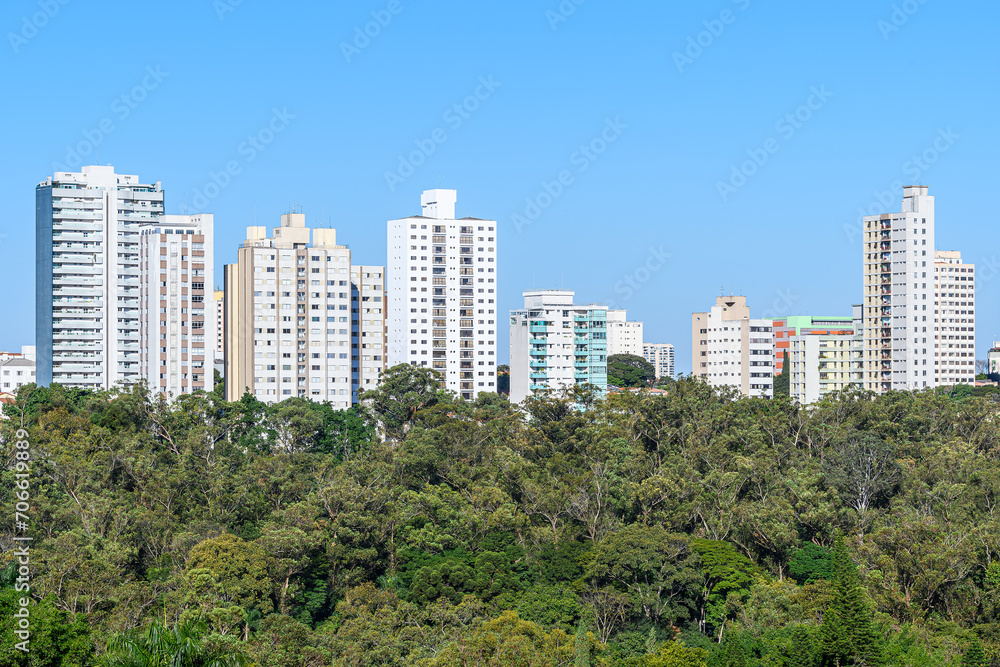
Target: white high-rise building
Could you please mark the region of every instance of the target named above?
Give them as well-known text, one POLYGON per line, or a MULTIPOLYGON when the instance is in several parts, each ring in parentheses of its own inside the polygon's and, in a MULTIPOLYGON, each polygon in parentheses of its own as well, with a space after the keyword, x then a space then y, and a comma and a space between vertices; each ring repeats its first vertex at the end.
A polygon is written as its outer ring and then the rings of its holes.
POLYGON ((140 301, 141 323, 140 329, 141 373, 152 390, 175 396, 200 390, 210 392, 214 384, 214 350, 216 342, 216 319, 213 299, 207 297, 206 285, 210 287, 214 282, 213 214, 193 215, 162 215, 155 224, 142 226, 140 237, 140 301))
POLYGON ((247 227, 247 238, 238 251, 238 262, 225 267, 224 327, 225 379, 227 400, 238 400, 246 390, 263 402, 274 403, 294 396, 331 403, 337 409, 349 408, 354 402, 361 382, 380 373, 385 360, 384 345, 378 334, 384 330, 384 272, 384 267, 353 267, 350 248, 337 244, 335 229, 306 228, 304 213, 282 214, 281 224, 268 239, 265 227, 247 227), (356 274, 361 284, 353 283, 356 274))
POLYGON ((643 357, 643 322, 637 322, 627 321, 627 311, 623 309, 608 310, 607 321, 608 349, 608 355, 619 355, 624 354, 643 357))
POLYGON ((764 319, 751 319, 745 296, 721 296, 716 298, 716 305, 708 312, 692 313, 692 374, 706 379, 711 386, 731 386, 740 390, 745 396, 758 397, 773 397, 774 351, 775 342, 772 321, 764 319))
POLYGON ((589 384, 597 387, 598 394, 603 397, 607 389, 607 308, 603 305, 578 305, 573 303, 574 292, 565 290, 533 290, 524 292, 524 309, 510 312, 510 402, 519 404, 535 390, 544 389, 560 391, 578 384, 589 384))
POLYGON ((650 343, 644 343, 642 346, 643 352, 642 356, 650 363, 654 366, 656 379, 667 378, 673 379, 675 371, 674 346, 672 344, 650 343))
POLYGON ((497 225, 495 221, 468 217, 459 219, 455 218, 456 190, 435 189, 423 192, 421 197, 422 215, 388 221, 389 366, 405 364, 436 369, 444 376, 446 388, 471 401, 480 393, 496 391, 497 271, 497 225))
POLYGON ((131 385, 142 379, 140 340, 140 226, 157 222, 163 212, 163 193, 159 183, 142 183, 137 176, 116 174, 112 166, 85 166, 79 173, 57 172, 36 187, 36 336, 38 385, 45 386, 55 382, 71 387, 105 390, 118 384, 131 385))
POLYGON ((934 302, 935 286, 935 240, 934 197, 929 195, 927 186, 904 186, 901 212, 864 217, 863 269, 864 285, 863 319, 864 339, 864 388, 879 393, 936 386, 935 367, 936 354, 934 348, 936 319, 934 302))
POLYGON ((934 332, 934 348, 936 355, 934 363, 934 379, 936 385, 975 384, 975 264, 963 263, 959 251, 936 251, 934 267, 934 313, 936 317, 934 332))

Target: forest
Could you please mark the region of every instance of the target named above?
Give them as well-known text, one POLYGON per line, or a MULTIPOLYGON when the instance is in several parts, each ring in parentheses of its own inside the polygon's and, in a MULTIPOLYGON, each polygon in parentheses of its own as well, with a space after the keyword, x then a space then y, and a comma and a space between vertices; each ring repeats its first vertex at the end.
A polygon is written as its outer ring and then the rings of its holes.
POLYGON ((231 404, 219 392, 166 399, 141 387, 103 392, 28 386, 3 410, 0 497, 8 519, 0 530, 0 666, 82 667, 255 665, 259 667, 422 666, 792 667, 1000 665, 1000 431, 997 396, 932 390, 874 395, 851 389, 804 408, 785 398, 752 400, 687 377, 669 384, 667 393, 625 392, 598 400, 586 386, 562 395, 539 393, 518 408, 496 393, 466 403, 442 390, 432 371, 400 365, 348 412, 298 398, 267 406, 248 394, 231 404), (31 522, 30 593, 18 591, 13 516, 19 490, 27 490, 31 522), (31 595, 31 651, 18 650, 16 609, 24 595, 31 595), (28 451, 28 483, 18 485, 19 451, 28 451))

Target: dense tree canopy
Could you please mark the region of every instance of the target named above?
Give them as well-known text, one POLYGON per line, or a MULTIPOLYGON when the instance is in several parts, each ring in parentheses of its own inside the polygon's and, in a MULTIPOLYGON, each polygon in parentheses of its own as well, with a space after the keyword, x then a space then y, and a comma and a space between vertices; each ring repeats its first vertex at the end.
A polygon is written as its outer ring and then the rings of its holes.
POLYGON ((615 354, 607 357, 607 378, 608 384, 618 387, 629 388, 647 386, 655 379, 655 369, 653 365, 640 356, 625 354, 615 354))
POLYGON ((10 533, 0 534, 0 665, 115 665, 140 651, 162 661, 185 645, 198 660, 289 667, 359 665, 608 665, 798 666, 998 664, 1000 613, 1000 427, 997 397, 933 391, 876 396, 849 390, 804 409, 785 399, 746 399, 687 377, 670 384, 668 394, 622 393, 600 401, 584 386, 564 396, 539 394, 517 409, 495 393, 467 403, 448 394, 431 371, 401 366, 350 412, 298 399, 267 406, 248 394, 230 404, 216 392, 163 400, 141 388, 106 392, 24 387, 0 424, 3 451, 0 502, 14 506, 17 427, 29 432, 33 654, 17 651, 10 618, 22 594, 14 590, 10 533))

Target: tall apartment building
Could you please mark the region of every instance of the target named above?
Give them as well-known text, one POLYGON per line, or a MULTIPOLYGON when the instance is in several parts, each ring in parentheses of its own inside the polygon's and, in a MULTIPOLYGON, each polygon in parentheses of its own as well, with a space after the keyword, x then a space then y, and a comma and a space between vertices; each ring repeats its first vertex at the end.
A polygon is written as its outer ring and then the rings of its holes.
POLYGON ((745 296, 720 296, 710 311, 692 314, 692 373, 703 378, 712 386, 731 386, 740 390, 745 396, 760 397, 773 397, 774 356, 774 335, 771 320, 751 319, 745 296))
POLYGON ((934 331, 934 348, 935 352, 934 379, 936 385, 975 384, 975 265, 963 263, 959 251, 936 251, 934 267, 934 313, 937 319, 934 331))
POLYGON ((670 344, 646 343, 642 344, 643 352, 642 356, 655 367, 655 379, 667 378, 674 379, 675 369, 674 346, 670 344))
POLYGON ((590 384, 596 386, 601 397, 607 393, 607 307, 602 305, 577 305, 573 303, 575 292, 566 290, 533 290, 523 292, 524 308, 510 312, 510 402, 519 403, 538 389, 565 390, 576 384, 590 384))
POLYGON ((159 183, 141 183, 138 176, 117 174, 111 166, 83 166, 81 172, 56 172, 36 187, 36 322, 37 380, 42 387, 55 382, 71 387, 106 390, 120 383, 131 386, 142 378, 140 340, 140 227, 157 222, 163 212, 163 192, 159 183))
POLYGON ((354 391, 374 389, 386 367, 386 283, 385 266, 352 266, 352 334, 358 345, 360 360, 356 365, 359 373, 354 391))
POLYGON ((496 392, 497 268, 497 225, 495 221, 468 217, 459 219, 455 218, 456 190, 435 189, 423 192, 421 197, 422 215, 388 221, 388 276, 389 320, 388 325, 389 365, 407 364, 435 369, 443 374, 445 387, 466 399, 473 400, 480 392, 496 392))
POLYGON ((627 311, 623 309, 608 310, 607 318, 608 338, 608 355, 626 354, 643 357, 643 322, 627 322, 627 311))
POLYGON ((802 404, 814 403, 832 392, 843 390, 851 386, 863 387, 864 378, 864 345, 862 315, 863 305, 854 305, 854 313, 851 326, 844 328, 840 318, 811 318, 810 324, 834 324, 838 326, 803 326, 798 328, 794 336, 787 337, 790 368, 785 371, 791 373, 789 385, 791 398, 802 404))
POLYGON ((211 214, 193 215, 163 215, 153 224, 143 226, 140 231, 139 253, 140 287, 140 372, 152 390, 174 396, 199 391, 211 392, 214 385, 214 349, 216 341, 216 321, 213 299, 206 300, 206 285, 211 286, 214 279, 213 218, 211 214))
POLYGON ((901 212, 864 217, 864 291, 865 388, 880 393, 892 390, 920 389, 944 384, 975 383, 975 274, 973 264, 963 264, 959 253, 952 251, 935 251, 934 197, 929 195, 927 186, 904 186, 901 212))
POLYGON ((797 336, 822 334, 831 335, 853 335, 855 331, 854 321, 852 317, 835 316, 831 317, 822 317, 802 315, 772 319, 773 329, 775 337, 775 376, 784 373, 783 364, 784 352, 791 352, 791 343, 797 336))
POLYGON ((237 400, 247 390, 264 402, 274 403, 294 396, 329 402, 341 410, 355 403, 359 384, 385 363, 384 344, 377 341, 376 332, 385 327, 377 321, 385 318, 383 267, 361 267, 362 284, 356 286, 350 248, 337 244, 335 230, 306 228, 304 213, 282 214, 281 224, 268 239, 265 227, 247 227, 247 237, 238 252, 238 262, 225 267, 224 328, 225 380, 227 400, 237 400))

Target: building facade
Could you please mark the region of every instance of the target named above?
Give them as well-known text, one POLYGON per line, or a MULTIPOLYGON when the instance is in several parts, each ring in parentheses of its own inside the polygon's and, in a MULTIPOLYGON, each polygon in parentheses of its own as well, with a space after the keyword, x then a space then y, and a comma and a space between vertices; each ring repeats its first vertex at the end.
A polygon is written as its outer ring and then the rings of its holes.
POLYGON ((934 348, 935 352, 934 379, 936 385, 975 384, 975 265, 963 262, 960 253, 956 251, 936 251, 934 267, 934 312, 936 319, 934 331, 934 348))
POLYGON ((627 311, 623 309, 607 310, 608 348, 608 355, 614 355, 625 354, 643 357, 643 322, 627 322, 627 311))
POLYGON ((224 323, 224 297, 225 293, 224 289, 217 289, 213 291, 213 303, 214 315, 216 322, 216 339, 213 347, 214 367, 220 374, 224 374, 224 342, 225 338, 224 323))
POLYGON ((140 372, 151 390, 175 396, 200 391, 212 392, 214 376, 214 349, 216 338, 216 321, 213 301, 206 297, 206 285, 213 285, 213 216, 209 214, 194 215, 162 215, 155 224, 144 225, 140 231, 140 372))
POLYGON ((605 305, 574 305, 574 292, 565 290, 533 290, 523 292, 524 308, 510 312, 510 402, 519 404, 534 391, 544 389, 562 391, 579 384, 595 385, 600 397, 605 397, 607 389, 607 320, 608 312, 605 305))
POLYGON ((692 314, 692 374, 703 378, 714 387, 730 386, 736 388, 745 396, 758 397, 773 397, 774 356, 774 334, 771 321, 764 319, 751 319, 745 296, 720 296, 710 311, 692 314))
POLYGON ((128 386, 142 380, 140 340, 140 228, 158 221, 163 212, 163 193, 159 183, 143 183, 134 175, 116 174, 112 166, 85 166, 79 173, 57 172, 36 187, 36 338, 38 383, 44 387, 55 381, 69 387, 103 390, 120 384, 128 386))
POLYGON ((0 393, 15 394, 20 387, 29 384, 36 383, 36 365, 34 360, 20 356, 0 361, 0 393))
POLYGON ((864 359, 864 388, 878 393, 935 386, 934 359, 934 249, 935 237, 934 198, 928 194, 928 186, 904 186, 901 212, 863 217, 863 261, 864 299, 863 303, 864 359))
POLYGON ((225 267, 224 325, 225 383, 227 400, 238 400, 246 390, 264 402, 272 403, 296 396, 330 403, 337 409, 347 409, 354 403, 365 368, 370 375, 384 360, 374 336, 364 337, 360 334, 384 329, 384 298, 379 294, 383 287, 384 267, 363 267, 362 275, 368 274, 367 284, 355 285, 350 248, 337 244, 335 229, 308 229, 303 213, 281 215, 281 226, 273 229, 273 237, 267 237, 265 227, 247 227, 247 237, 238 251, 238 262, 225 267), (370 349, 368 364, 362 364, 362 349, 370 349), (362 348, 364 338, 370 338, 371 348, 362 348), (367 291, 370 301, 362 300, 367 291))
POLYGON ((456 191, 438 189, 423 192, 421 197, 422 215, 388 221, 388 286, 389 312, 388 325, 389 365, 407 364, 434 369, 443 375, 445 387, 465 399, 472 400, 481 392, 497 392, 496 363, 498 273, 497 268, 497 223, 492 220, 455 217, 456 191))
POLYGON ((386 326, 386 285, 385 266, 352 266, 352 334, 359 346, 358 376, 355 388, 355 400, 357 391, 374 389, 378 384, 386 367, 386 326))
POLYGON ((992 348, 988 351, 987 358, 987 374, 1000 374, 1000 341, 994 341, 992 348))
POLYGON ((853 317, 820 317, 804 315, 772 319, 775 338, 775 376, 783 373, 783 362, 784 352, 791 352, 791 343, 797 336, 822 334, 831 335, 853 335, 855 331, 855 325, 853 317))
POLYGON ((670 344, 644 343, 642 356, 655 367, 655 378, 658 380, 665 378, 673 379, 675 374, 674 346, 670 344))
MULTIPOLYGON (((841 325, 836 328, 812 327, 800 327, 796 334, 787 339, 788 343, 790 370, 789 386, 791 398, 802 404, 814 403, 830 393, 846 389, 851 386, 862 387, 864 383, 864 345, 862 315, 863 305, 855 305, 852 326, 848 329, 841 325)), ((814 318, 814 323, 825 323, 826 319, 814 318)), ((840 323, 840 317, 830 321, 840 323)))

